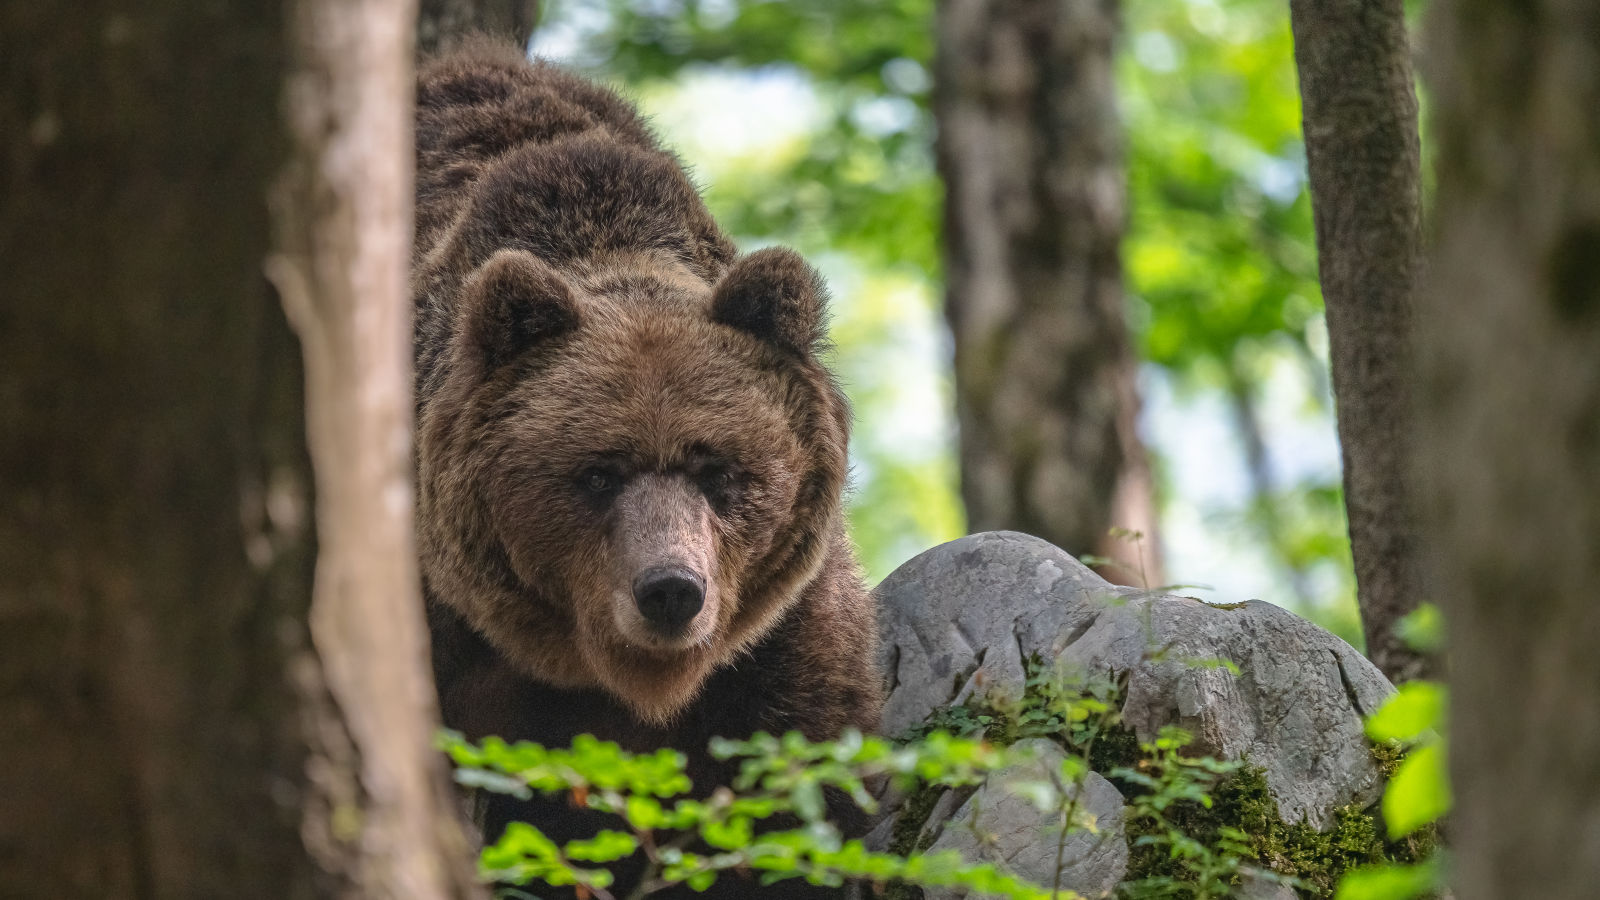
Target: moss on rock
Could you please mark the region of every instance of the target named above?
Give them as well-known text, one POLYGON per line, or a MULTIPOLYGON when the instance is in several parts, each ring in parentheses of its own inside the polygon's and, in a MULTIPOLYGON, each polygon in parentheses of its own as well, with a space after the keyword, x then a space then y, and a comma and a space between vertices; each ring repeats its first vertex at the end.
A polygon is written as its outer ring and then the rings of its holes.
MULTIPOLYGON (((1212 792, 1213 804, 1208 808, 1196 803, 1180 803, 1168 810, 1168 819, 1188 836, 1212 847, 1219 842, 1221 827, 1234 827, 1245 833, 1256 865, 1293 879, 1300 897, 1331 898, 1342 874, 1357 866, 1384 861, 1414 862, 1426 857, 1432 849, 1432 836, 1408 838, 1398 842, 1386 841, 1382 822, 1374 810, 1352 805, 1335 810, 1333 825, 1324 832, 1304 823, 1286 824, 1280 819, 1278 806, 1259 767, 1247 767, 1224 779, 1212 792)), ((1138 844, 1138 838, 1151 833, 1148 822, 1130 822, 1128 835, 1131 849, 1127 883, 1154 878, 1183 879, 1183 869, 1162 847, 1138 844)))
MULTIPOLYGON (((1335 810, 1331 826, 1324 832, 1304 823, 1284 824, 1261 767, 1244 766, 1215 785, 1210 806, 1183 801, 1167 809, 1168 822, 1188 837, 1214 849, 1226 842, 1222 829, 1230 827, 1246 834, 1251 865, 1291 878, 1301 898, 1331 898, 1341 876, 1354 867, 1385 861, 1412 863, 1429 857, 1438 845, 1437 830, 1430 828, 1398 841, 1388 841, 1378 810, 1352 805, 1335 810)), ((1004 747, 1026 737, 1048 737, 1075 754, 1087 754, 1090 769, 1107 776, 1130 802, 1140 796, 1146 788, 1108 774, 1120 769, 1137 770, 1150 759, 1135 733, 1120 722, 1114 712, 1100 720, 1099 727, 1087 729, 1058 715, 1062 694, 1074 689, 1053 679, 1047 666, 1036 657, 1025 660, 1028 678, 1022 699, 1006 703, 975 696, 964 704, 941 708, 904 738, 923 737, 936 729, 967 737, 979 736, 1004 747)), ((1144 896, 1136 883, 1163 884, 1161 896, 1185 896, 1180 886, 1192 878, 1181 860, 1175 860, 1166 845, 1138 841, 1155 833, 1151 822, 1129 819, 1126 828, 1130 848, 1129 867, 1117 896, 1144 896)), ((889 850, 904 855, 924 850, 930 841, 926 825, 943 789, 923 785, 907 801, 895 824, 889 850)), ((1372 745, 1372 758, 1385 778, 1392 776, 1405 752, 1399 744, 1372 745)), ((882 896, 884 900, 923 900, 921 888, 895 883, 882 896)), ((1115 708, 1118 685, 1091 692, 1115 708)), ((1245 604, 1221 605, 1230 610, 1245 604)))

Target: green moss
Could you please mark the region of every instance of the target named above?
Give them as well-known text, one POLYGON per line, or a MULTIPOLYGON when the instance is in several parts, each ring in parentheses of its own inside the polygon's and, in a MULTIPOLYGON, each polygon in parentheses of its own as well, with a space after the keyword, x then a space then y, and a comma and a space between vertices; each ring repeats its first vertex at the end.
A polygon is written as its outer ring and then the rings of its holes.
MULTIPOLYGON (((1226 844, 1222 829, 1235 828, 1248 836, 1246 854, 1256 866, 1293 878, 1301 897, 1330 898, 1342 874, 1353 867, 1381 861, 1415 862, 1428 857, 1439 840, 1432 828, 1397 842, 1386 841, 1382 820, 1375 810, 1351 806, 1335 810, 1332 823, 1325 833, 1305 824, 1284 824, 1261 768, 1245 766, 1216 784, 1210 806, 1183 801, 1167 809, 1169 824, 1212 849, 1226 844)), ((1024 661, 1028 677, 1022 699, 1008 703, 981 697, 936 711, 908 737, 921 737, 936 729, 967 737, 980 735, 1003 747, 1024 738, 1048 737, 1075 754, 1088 750, 1090 769, 1105 774, 1120 769, 1137 770, 1149 759, 1134 732, 1119 723, 1118 685, 1091 681, 1081 684, 1062 677, 1035 658, 1024 661), (1107 713, 1069 721, 1065 712, 1075 698, 1098 698, 1107 713)), ((1139 843, 1138 838, 1157 834, 1149 821, 1128 822, 1129 868, 1119 897, 1143 896, 1136 882, 1164 883, 1161 896, 1186 896, 1182 887, 1193 877, 1165 844, 1139 843)), ((942 789, 924 786, 909 798, 891 837, 890 850, 903 855, 926 849, 917 844, 942 789)), ((1392 776, 1404 753, 1400 745, 1382 744, 1371 747, 1372 757, 1385 778, 1392 776)), ((896 883, 883 896, 884 900, 922 900, 921 889, 896 883)), ((1111 779, 1130 802, 1146 789, 1123 779, 1111 779)), ((1237 609, 1245 604, 1219 604, 1220 609, 1237 609)))
MULTIPOLYGON (((922 784, 907 798, 897 816, 887 849, 889 853, 903 857, 925 850, 929 841, 925 839, 919 840, 935 805, 945 789, 937 786, 922 784)), ((925 900, 921 887, 895 881, 888 884, 880 896, 880 900, 925 900)))
POLYGON ((1089 753, 1089 764, 1092 772, 1107 773, 1119 768, 1134 768, 1143 757, 1143 752, 1136 734, 1130 729, 1118 724, 1101 730, 1095 737, 1089 753))
POLYGON ((1224 610, 1236 610, 1241 609, 1248 605, 1248 601, 1229 603, 1219 603, 1204 601, 1200 601, 1213 608, 1224 610))
POLYGON ((1405 751, 1405 746, 1396 740, 1369 744, 1372 759, 1386 780, 1392 777, 1399 768, 1399 764, 1404 757, 1405 751))
POLYGON ((906 800, 897 816, 887 850, 898 856, 908 856, 914 851, 925 848, 918 847, 918 839, 935 805, 945 789, 938 786, 922 784, 906 800))
MULTIPOLYGON (((1386 842, 1382 822, 1372 811, 1353 805, 1335 809, 1333 825, 1325 832, 1303 823, 1285 825, 1260 767, 1248 767, 1221 781, 1212 793, 1213 803, 1210 809, 1195 803, 1176 804, 1167 817, 1188 836, 1213 847, 1218 843, 1221 826, 1232 826, 1247 834, 1254 861, 1262 867, 1296 879, 1299 895, 1312 898, 1329 898, 1343 873, 1356 866, 1388 860, 1413 863, 1429 854, 1431 837, 1386 842)), ((1135 822, 1128 827, 1131 850, 1127 882, 1156 878, 1183 878, 1184 872, 1163 848, 1137 844, 1138 837, 1151 833, 1147 823, 1135 822)))

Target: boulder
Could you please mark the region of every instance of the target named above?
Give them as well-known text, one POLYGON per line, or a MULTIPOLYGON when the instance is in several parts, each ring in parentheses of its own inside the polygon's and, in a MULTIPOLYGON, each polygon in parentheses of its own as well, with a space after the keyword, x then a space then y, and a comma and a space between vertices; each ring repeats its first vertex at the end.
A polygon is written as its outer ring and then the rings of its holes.
POLYGON ((1029 657, 1126 679, 1122 719, 1143 740, 1151 740, 1163 725, 1177 725, 1195 735, 1195 751, 1260 766, 1285 822, 1327 827, 1339 807, 1376 801, 1383 778, 1369 751, 1361 723, 1393 689, 1381 673, 1344 641, 1276 606, 1257 601, 1217 606, 1190 597, 1111 585, 1063 551, 1040 539, 1009 531, 972 535, 931 549, 900 567, 879 586, 882 665, 888 683, 884 731, 897 734, 923 721, 933 710, 980 694, 1021 696, 1029 657))
MULTIPOLYGON (((929 852, 956 850, 967 860, 992 862, 1033 883, 1048 886, 1053 885, 1059 859, 1062 878, 1058 888, 1096 897, 1113 889, 1126 871, 1129 852, 1123 825, 1123 798, 1114 785, 1093 771, 1073 791, 1076 807, 1075 822, 1093 824, 1093 832, 1083 828, 1069 831, 1062 843, 1058 813, 1042 811, 1019 793, 1009 789, 1017 780, 1049 781, 1049 771, 1059 771, 1065 752, 1049 740, 1035 739, 1017 743, 1016 749, 1032 752, 1033 760, 999 772, 968 797, 946 820, 930 822, 928 828, 939 829, 929 852)), ((924 900, 953 900, 969 896, 964 889, 924 888, 924 900)))

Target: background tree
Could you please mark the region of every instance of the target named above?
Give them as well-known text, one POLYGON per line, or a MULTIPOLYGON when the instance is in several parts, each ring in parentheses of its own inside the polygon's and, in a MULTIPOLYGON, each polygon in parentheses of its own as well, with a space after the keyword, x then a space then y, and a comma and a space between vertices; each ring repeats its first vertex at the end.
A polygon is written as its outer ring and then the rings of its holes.
POLYGON ((540 0, 419 0, 416 36, 418 50, 423 53, 436 52, 451 39, 469 32, 477 31, 509 38, 526 47, 539 18, 540 0))
POLYGON ((946 190, 944 221, 946 311, 954 337, 956 406, 960 430, 961 490, 971 531, 1014 529, 1042 537, 1075 554, 1093 553, 1119 559, 1115 580, 1160 583, 1154 548, 1155 515, 1153 487, 1137 432, 1136 370, 1125 319, 1119 247, 1127 215, 1112 72, 1118 8, 1111 1, 1062 3, 1051 0, 944 0, 937 13, 938 52, 934 74, 939 168, 946 190), (1135 544, 1107 537, 1112 525, 1142 531, 1147 539, 1135 544))
POLYGON ((1452 769, 1458 800, 1451 827, 1455 891, 1460 900, 1524 896, 1563 900, 1591 897, 1600 871, 1600 783, 1593 754, 1600 745, 1600 605, 1593 600, 1600 573, 1600 116, 1600 7, 1586 0, 1541 0, 1530 5, 1443 0, 1430 11, 1429 78, 1436 116, 1436 240, 1418 310, 1421 433, 1418 462, 1439 596, 1445 611, 1452 657, 1452 769))
POLYGON ((100 3, 76 10, 70 21, 32 4, 8 5, 0 16, 0 62, 8 89, 0 98, 0 255, 7 263, 7 299, 0 312, 0 493, 0 705, 9 724, 0 740, 0 895, 79 897, 457 896, 466 892, 440 770, 426 749, 431 711, 409 553, 404 432, 410 405, 405 373, 404 283, 412 8, 401 2, 324 4, 100 3), (314 514, 298 346, 262 273, 274 243, 266 197, 291 157, 297 165, 279 192, 277 274, 308 335, 318 505, 314 514), (347 439, 357 459, 336 470, 328 453, 347 439), (351 518, 377 507, 383 515, 351 533, 351 518), (376 553, 389 571, 372 582, 376 553))
POLYGON ((1420 157, 1415 89, 1402 0, 1293 0, 1290 6, 1303 109, 1306 150, 1316 229, 1320 279, 1326 307, 1345 494, 1360 611, 1368 656, 1396 683, 1425 673, 1426 657, 1410 649, 1396 630, 1397 622, 1427 599, 1421 576, 1411 495, 1411 449, 1415 418, 1412 403, 1412 293, 1419 253, 1420 157))

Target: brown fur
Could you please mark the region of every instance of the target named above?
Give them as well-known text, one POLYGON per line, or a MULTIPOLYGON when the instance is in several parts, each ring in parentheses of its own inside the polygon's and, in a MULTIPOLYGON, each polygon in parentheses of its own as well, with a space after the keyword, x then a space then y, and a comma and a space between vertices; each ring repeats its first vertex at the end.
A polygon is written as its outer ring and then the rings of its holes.
POLYGON ((796 729, 821 740, 850 727, 873 729, 881 702, 874 660, 875 616, 843 533, 841 498, 847 471, 848 407, 818 355, 823 332, 825 289, 814 271, 789 250, 769 249, 738 258, 675 159, 659 147, 632 107, 610 92, 494 44, 473 43, 421 68, 418 89, 418 223, 413 282, 417 308, 419 540, 445 723, 469 732, 563 744, 585 730, 638 750, 675 745, 704 779, 720 776, 703 751, 710 736, 796 729), (642 567, 664 559, 705 576, 704 607, 682 633, 661 637, 637 614, 630 585, 642 567))

